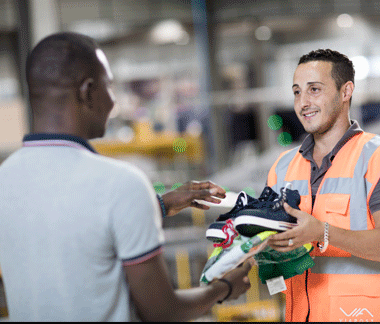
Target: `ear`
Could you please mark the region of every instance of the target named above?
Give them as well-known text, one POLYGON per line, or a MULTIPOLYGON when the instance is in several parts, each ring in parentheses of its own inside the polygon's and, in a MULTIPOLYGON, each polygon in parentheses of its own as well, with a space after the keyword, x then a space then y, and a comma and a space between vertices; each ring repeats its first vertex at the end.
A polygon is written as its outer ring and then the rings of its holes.
POLYGON ((342 90, 343 100, 345 102, 349 102, 352 96, 354 89, 354 85, 352 81, 348 81, 342 86, 342 90))
POLYGON ((94 81, 92 78, 88 78, 84 80, 79 89, 79 97, 80 101, 84 103, 86 105, 91 107, 92 103, 91 96, 91 88, 93 85, 94 81))

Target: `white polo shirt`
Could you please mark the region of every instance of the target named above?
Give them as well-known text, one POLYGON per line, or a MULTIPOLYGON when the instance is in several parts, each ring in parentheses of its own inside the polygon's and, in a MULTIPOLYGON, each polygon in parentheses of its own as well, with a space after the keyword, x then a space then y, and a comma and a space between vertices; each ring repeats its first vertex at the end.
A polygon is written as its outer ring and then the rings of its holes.
POLYGON ((10 321, 126 321, 130 320, 129 307, 129 290, 122 266, 139 263, 161 252, 163 241, 160 209, 152 186, 145 175, 132 165, 96 154, 85 140, 70 135, 36 134, 24 137, 24 146, 8 158, 0 167, 0 264, 2 269, 10 321))

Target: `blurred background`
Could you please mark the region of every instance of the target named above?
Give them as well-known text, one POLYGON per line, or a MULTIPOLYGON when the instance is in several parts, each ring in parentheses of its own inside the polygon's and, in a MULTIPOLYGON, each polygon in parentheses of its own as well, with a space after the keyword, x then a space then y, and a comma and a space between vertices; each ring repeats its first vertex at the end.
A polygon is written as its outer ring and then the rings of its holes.
MULTIPOLYGON (((0 0, 0 163, 20 146, 23 135, 29 131, 30 117, 24 75, 26 57, 33 46, 44 37, 54 32, 71 31, 87 34, 97 40, 108 57, 115 79, 114 89, 118 102, 110 116, 105 137, 91 142, 100 153, 138 165, 150 178, 157 192, 163 193, 191 180, 211 180, 228 190, 228 196, 221 205, 204 212, 189 209, 171 219, 164 219, 166 242, 165 253, 175 287, 184 288, 197 286, 202 269, 213 246, 205 237, 206 227, 220 215, 233 207, 238 192, 242 190, 257 198, 264 187, 268 170, 280 152, 301 144, 305 133, 293 111, 292 77, 300 56, 318 48, 330 48, 344 53, 353 61, 356 71, 355 87, 350 118, 358 120, 364 130, 380 134, 380 36, 380 2, 373 0, 131 0, 0 0)), ((214 321, 232 320, 268 321, 282 321, 284 301, 280 294, 270 296, 265 285, 259 282, 256 269, 251 272, 252 288, 244 298, 216 307, 201 320, 214 321)), ((7 312, 4 295, 0 291, 0 316, 6 319, 7 312)))

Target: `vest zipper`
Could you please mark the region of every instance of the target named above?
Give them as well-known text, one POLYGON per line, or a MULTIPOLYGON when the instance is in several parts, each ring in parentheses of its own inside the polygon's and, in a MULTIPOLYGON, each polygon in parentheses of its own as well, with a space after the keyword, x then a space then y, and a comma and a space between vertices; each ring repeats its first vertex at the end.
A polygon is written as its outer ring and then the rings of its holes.
POLYGON ((308 306, 308 311, 305 322, 309 322, 310 310, 310 302, 308 292, 308 275, 309 269, 306 270, 305 285, 305 289, 307 298, 308 306))

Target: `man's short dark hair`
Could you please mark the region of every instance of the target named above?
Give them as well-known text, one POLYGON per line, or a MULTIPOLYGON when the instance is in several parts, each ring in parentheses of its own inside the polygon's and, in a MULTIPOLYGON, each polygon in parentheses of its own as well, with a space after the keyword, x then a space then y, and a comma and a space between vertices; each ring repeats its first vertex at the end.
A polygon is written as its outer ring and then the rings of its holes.
POLYGON ((334 80, 336 84, 338 91, 344 83, 351 81, 354 83, 355 70, 352 61, 345 55, 333 50, 329 49, 317 49, 319 50, 312 51, 307 54, 303 55, 299 60, 298 65, 309 62, 314 61, 324 61, 332 63, 332 69, 331 73, 334 80))
POLYGON ((62 32, 51 35, 45 38, 37 44, 28 57, 26 67, 26 78, 30 90, 53 86, 60 88, 78 87, 86 78, 95 78, 98 76, 100 65, 96 55, 96 50, 100 46, 91 38, 82 34, 67 32, 62 32))

